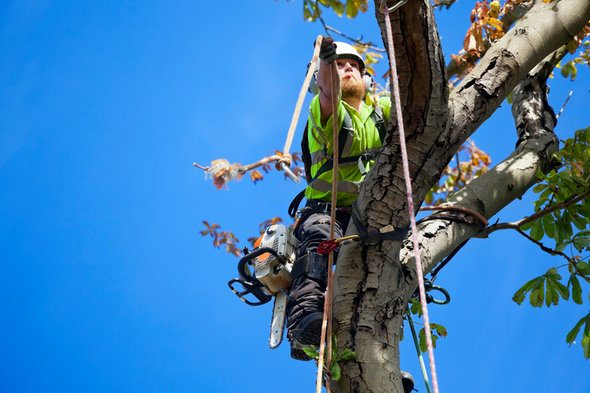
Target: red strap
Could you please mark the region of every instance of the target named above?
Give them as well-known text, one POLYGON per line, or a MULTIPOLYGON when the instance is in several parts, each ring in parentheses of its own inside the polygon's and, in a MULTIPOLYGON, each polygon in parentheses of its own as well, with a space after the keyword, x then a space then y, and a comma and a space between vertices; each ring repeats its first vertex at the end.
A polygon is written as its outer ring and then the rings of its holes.
POLYGON ((319 244, 316 252, 320 254, 325 255, 329 254, 331 251, 336 250, 339 246, 339 242, 336 241, 338 240, 326 240, 319 244))

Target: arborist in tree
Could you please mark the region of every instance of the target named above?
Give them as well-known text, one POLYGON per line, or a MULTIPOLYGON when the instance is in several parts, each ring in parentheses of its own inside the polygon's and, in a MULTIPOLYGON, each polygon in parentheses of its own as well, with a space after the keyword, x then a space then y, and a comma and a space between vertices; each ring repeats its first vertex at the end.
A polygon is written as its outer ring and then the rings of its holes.
POLYGON ((308 185, 306 189, 296 197, 290 207, 290 214, 294 215, 299 203, 304 195, 307 200, 305 207, 298 212, 300 218, 294 233, 299 241, 297 252, 298 257, 293 267, 292 282, 287 303, 288 337, 291 344, 291 355, 294 359, 309 360, 302 348, 306 346, 319 346, 323 316, 324 294, 326 287, 327 255, 317 254, 318 245, 329 238, 332 185, 333 152, 332 139, 332 94, 339 95, 338 109, 339 137, 339 169, 337 189, 337 211, 335 227, 335 238, 343 237, 351 216, 351 205, 357 198, 360 186, 366 174, 373 165, 386 131, 385 120, 389 119, 391 104, 389 96, 378 99, 372 93, 374 80, 366 70, 363 58, 353 46, 343 42, 334 42, 332 38, 325 37, 321 43, 319 67, 309 91, 317 92, 311 103, 309 116, 302 142, 302 149, 308 185), (332 62, 336 62, 339 78, 339 90, 331 91, 330 66, 332 62))
MULTIPOLYGON (((354 47, 344 42, 335 42, 329 37, 324 37, 321 44, 319 67, 309 91, 316 94, 311 103, 309 116, 302 142, 302 153, 308 185, 292 202, 289 211, 292 216, 296 213, 300 216, 294 233, 298 240, 297 257, 292 270, 292 281, 287 302, 288 336, 291 346, 291 357, 300 360, 309 360, 302 347, 319 346, 323 319, 324 295, 326 288, 328 256, 317 253, 319 244, 329 239, 332 190, 332 94, 338 94, 339 151, 335 238, 343 237, 351 217, 352 203, 357 199, 360 186, 369 170, 374 164, 376 156, 382 145, 386 131, 386 121, 390 118, 391 105, 390 96, 378 98, 373 94, 374 82, 372 76, 367 72, 364 60, 354 47), (331 88, 330 67, 331 62, 336 62, 339 77, 338 90, 334 93, 331 88), (305 207, 296 212, 304 195, 307 200, 305 207)), ((406 393, 411 392, 414 386, 413 378, 409 373, 402 371, 402 384, 406 393)))

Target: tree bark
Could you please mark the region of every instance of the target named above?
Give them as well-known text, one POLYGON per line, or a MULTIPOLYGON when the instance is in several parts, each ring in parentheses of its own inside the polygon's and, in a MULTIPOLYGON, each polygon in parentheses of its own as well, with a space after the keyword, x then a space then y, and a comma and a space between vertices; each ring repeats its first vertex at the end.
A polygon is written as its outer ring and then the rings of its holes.
MULTIPOLYGON (((404 120, 415 206, 419 206, 461 144, 492 114, 506 96, 538 63, 581 30, 590 17, 590 3, 586 0, 564 0, 548 4, 538 3, 500 40, 488 52, 476 67, 454 91, 448 94, 444 71, 444 61, 431 7, 427 0, 412 0, 390 16, 393 26, 404 120)), ((342 364, 342 379, 332 385, 335 392, 402 392, 399 364, 399 341, 403 315, 408 301, 417 286, 412 258, 406 246, 400 256, 401 242, 384 241, 373 244, 348 243, 341 248, 335 275, 333 312, 334 326, 340 349, 349 348, 357 352, 357 360, 342 364)), ((522 142, 514 153, 494 169, 472 182, 454 196, 450 201, 476 210, 489 217, 520 196, 533 184, 536 168, 543 166, 555 147, 551 122, 546 122, 544 127, 529 127, 528 134, 517 126, 522 142)), ((357 204, 362 220, 367 227, 374 230, 387 226, 406 227, 409 221, 396 124, 392 118, 390 131, 381 154, 362 187, 357 204)), ((419 229, 425 269, 429 269, 461 242, 477 233, 478 227, 439 220, 426 222, 419 229)), ((379 11, 381 1, 376 1, 377 19, 385 38, 383 16, 379 11)), ((347 233, 359 233, 352 223, 347 233)), ((529 97, 518 102, 530 102, 529 97)))

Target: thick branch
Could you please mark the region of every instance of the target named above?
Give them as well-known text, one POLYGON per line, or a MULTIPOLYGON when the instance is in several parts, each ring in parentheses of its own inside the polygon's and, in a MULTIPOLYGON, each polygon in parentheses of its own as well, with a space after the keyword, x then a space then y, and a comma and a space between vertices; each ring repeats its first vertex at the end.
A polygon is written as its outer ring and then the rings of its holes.
MULTIPOLYGON (((450 198, 449 203, 477 210, 485 216, 489 218, 515 199, 519 197, 535 183, 537 170, 545 171, 549 169, 550 156, 558 148, 557 140, 553 132, 555 117, 546 99, 547 90, 545 83, 549 75, 564 53, 561 48, 544 60, 515 88, 513 110, 519 142, 516 151, 508 158, 491 170, 471 182, 463 189, 450 198)), ((425 269, 431 269, 461 243, 480 232, 477 226, 441 219, 426 222, 419 230, 424 252, 428 256, 425 262, 425 269)), ((402 252, 402 258, 407 261, 413 258, 406 247, 402 252)))
POLYGON ((459 140, 463 140, 475 130, 491 115, 506 96, 524 76, 544 58, 567 42, 583 28, 590 18, 590 2, 586 0, 561 0, 546 4, 539 2, 501 39, 488 51, 475 68, 451 94, 450 101, 452 117, 449 126, 453 134, 459 134, 459 140))

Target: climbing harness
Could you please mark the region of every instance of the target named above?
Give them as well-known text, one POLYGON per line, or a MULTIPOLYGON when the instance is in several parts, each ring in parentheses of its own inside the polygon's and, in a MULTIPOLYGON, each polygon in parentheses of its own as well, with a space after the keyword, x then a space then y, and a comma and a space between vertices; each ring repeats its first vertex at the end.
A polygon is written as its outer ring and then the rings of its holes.
POLYGON ((433 384, 434 393, 439 393, 436 370, 429 319, 426 301, 426 295, 420 254, 420 250, 417 237, 417 227, 414 212, 412 189, 405 139, 405 135, 399 88, 399 83, 397 69, 390 14, 405 3, 406 0, 399 1, 393 7, 388 8, 386 0, 382 0, 380 9, 384 16, 390 64, 391 80, 393 87, 394 99, 397 117, 400 145, 405 183, 412 235, 416 266, 416 272, 424 321, 427 345, 428 349, 430 368, 433 384))
MULTIPOLYGON (((342 125, 339 131, 338 141, 339 165, 348 165, 356 162, 363 176, 368 172, 364 162, 375 159, 378 153, 376 150, 366 151, 358 155, 346 157, 341 157, 348 143, 348 139, 354 132, 352 120, 349 114, 345 111, 342 125)), ((308 140, 308 126, 306 122, 302 140, 302 160, 304 164, 305 175, 309 186, 323 174, 334 169, 334 159, 328 155, 327 149, 325 146, 322 154, 328 158, 320 167, 313 177, 311 174, 311 167, 312 163, 308 140)), ((374 123, 379 135, 381 143, 383 144, 386 132, 386 121, 383 115, 382 107, 375 103, 374 110, 371 112, 370 117, 374 123)), ((295 196, 288 209, 288 215, 294 218, 305 195, 305 189, 295 196)))

